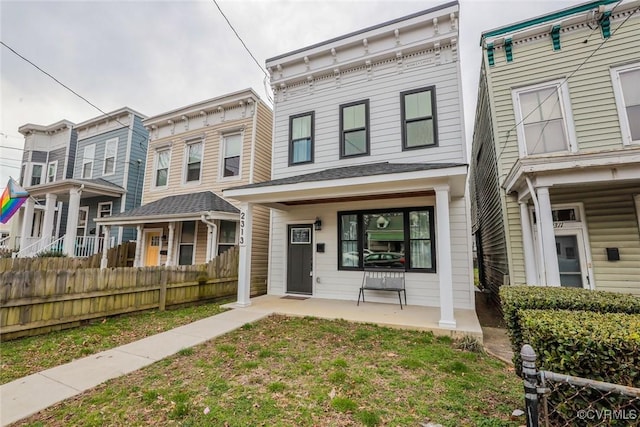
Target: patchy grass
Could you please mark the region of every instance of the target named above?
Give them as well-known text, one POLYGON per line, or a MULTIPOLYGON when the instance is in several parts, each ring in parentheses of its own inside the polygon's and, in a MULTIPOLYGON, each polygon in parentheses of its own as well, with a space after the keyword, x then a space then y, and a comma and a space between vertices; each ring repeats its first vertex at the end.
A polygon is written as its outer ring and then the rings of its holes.
MULTIPOLYGON (((0 385, 25 376, 92 354, 135 341, 222 312, 219 302, 159 312, 153 311, 103 319, 77 328, 54 332, 43 335, 2 342, 0 349, 0 385)), ((185 349, 180 352, 181 356, 191 355, 192 349, 185 349)))
POLYGON ((342 426, 415 425, 430 422, 451 426, 518 426, 508 419, 513 409, 522 407, 522 386, 515 374, 501 363, 482 353, 467 352, 456 348, 450 339, 434 338, 430 333, 394 329, 339 321, 273 316, 248 327, 240 329, 194 348, 193 354, 179 354, 121 378, 115 379, 77 397, 63 402, 22 421, 20 425, 36 426, 101 425, 268 426, 342 426))

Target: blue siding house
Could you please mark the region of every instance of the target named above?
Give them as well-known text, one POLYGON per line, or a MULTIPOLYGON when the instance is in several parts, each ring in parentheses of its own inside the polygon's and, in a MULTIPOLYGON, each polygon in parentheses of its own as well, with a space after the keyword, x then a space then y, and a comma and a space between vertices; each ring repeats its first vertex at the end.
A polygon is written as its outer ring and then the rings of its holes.
MULTIPOLYGON (((55 137, 50 126, 26 125, 19 129, 25 136, 25 152, 38 153, 38 166, 33 161, 33 157, 23 160, 23 172, 21 181, 32 197, 25 203, 21 213, 21 231, 19 256, 33 256, 46 250, 60 250, 69 256, 78 257, 88 256, 99 252, 105 243, 103 229, 95 224, 95 219, 109 216, 132 209, 140 205, 148 139, 148 132, 141 123, 147 117, 129 108, 125 107, 75 125, 67 121, 58 122, 65 125, 55 137)), ((124 226, 110 232, 110 246, 135 238, 135 231, 124 226)))

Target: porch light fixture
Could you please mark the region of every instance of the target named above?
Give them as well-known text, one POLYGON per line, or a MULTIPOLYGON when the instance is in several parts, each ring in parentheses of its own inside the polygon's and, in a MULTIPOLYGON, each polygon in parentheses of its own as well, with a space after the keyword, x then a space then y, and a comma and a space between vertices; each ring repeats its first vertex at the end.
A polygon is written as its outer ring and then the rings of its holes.
POLYGON ((316 231, 320 231, 322 228, 322 222, 317 216, 314 223, 314 227, 316 231))

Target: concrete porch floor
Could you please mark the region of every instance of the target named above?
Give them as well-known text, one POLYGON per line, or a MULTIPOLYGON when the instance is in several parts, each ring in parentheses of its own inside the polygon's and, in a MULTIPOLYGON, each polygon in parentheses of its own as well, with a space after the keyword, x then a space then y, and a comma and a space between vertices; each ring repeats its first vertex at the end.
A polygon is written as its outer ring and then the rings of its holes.
POLYGON ((290 316, 309 316, 327 319, 342 319, 353 322, 370 323, 388 327, 431 331, 436 335, 445 335, 459 338, 468 335, 474 337, 481 343, 483 342, 483 333, 475 310, 455 309, 454 314, 458 327, 454 330, 440 327, 438 323, 440 316, 440 309, 436 307, 428 307, 411 305, 405 306, 401 310, 399 304, 375 303, 371 302, 361 303, 357 306, 356 301, 324 299, 309 297, 287 297, 272 295, 264 295, 250 299, 252 304, 244 308, 234 303, 227 304, 223 307, 265 314, 278 314, 290 316))

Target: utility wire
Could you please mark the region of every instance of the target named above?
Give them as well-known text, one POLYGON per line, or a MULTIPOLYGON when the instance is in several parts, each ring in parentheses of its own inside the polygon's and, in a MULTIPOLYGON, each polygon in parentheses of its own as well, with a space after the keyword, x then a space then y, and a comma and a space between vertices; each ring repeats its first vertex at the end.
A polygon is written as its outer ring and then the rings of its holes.
MULTIPOLYGON (((634 10, 611 32, 610 37, 604 39, 582 63, 578 65, 576 69, 571 72, 561 83, 557 85, 554 91, 553 91, 534 109, 508 130, 506 135, 505 140, 497 157, 497 161, 501 158, 506 148, 510 138, 511 132, 516 129, 521 124, 532 114, 542 106, 546 100, 555 94, 559 94, 560 88, 567 83, 569 79, 587 63, 609 39, 613 38, 616 33, 640 8, 640 7, 634 10)), ((621 2, 621 1, 616 4, 616 8, 621 2)), ((615 6, 611 11, 615 10, 615 6)))
MULTIPOLYGON (((83 96, 66 85, 49 73, 30 60, 28 59, 11 47, 4 42, 0 40, 0 44, 2 45, 26 62, 28 63, 66 89, 81 99, 106 116, 125 127, 129 126, 121 122, 116 118, 107 113, 96 105, 83 96)), ((149 136, 139 133, 132 127, 132 131, 140 136, 143 136, 146 140, 149 136)), ((145 148, 142 143, 140 142, 141 147, 145 148)))
MULTIPOLYGON (((216 7, 238 39, 241 43, 244 48, 256 64, 261 71, 264 75, 265 73, 266 79, 270 79, 270 75, 268 74, 249 49, 245 43, 231 23, 218 4, 217 0, 212 0, 216 7)), ((273 104, 273 101, 266 90, 266 84, 265 87, 265 93, 269 101, 273 104)))
POLYGON ((10 149, 20 151, 30 151, 23 148, 14 147, 4 146, 0 146, 0 148, 5 149, 10 149))

